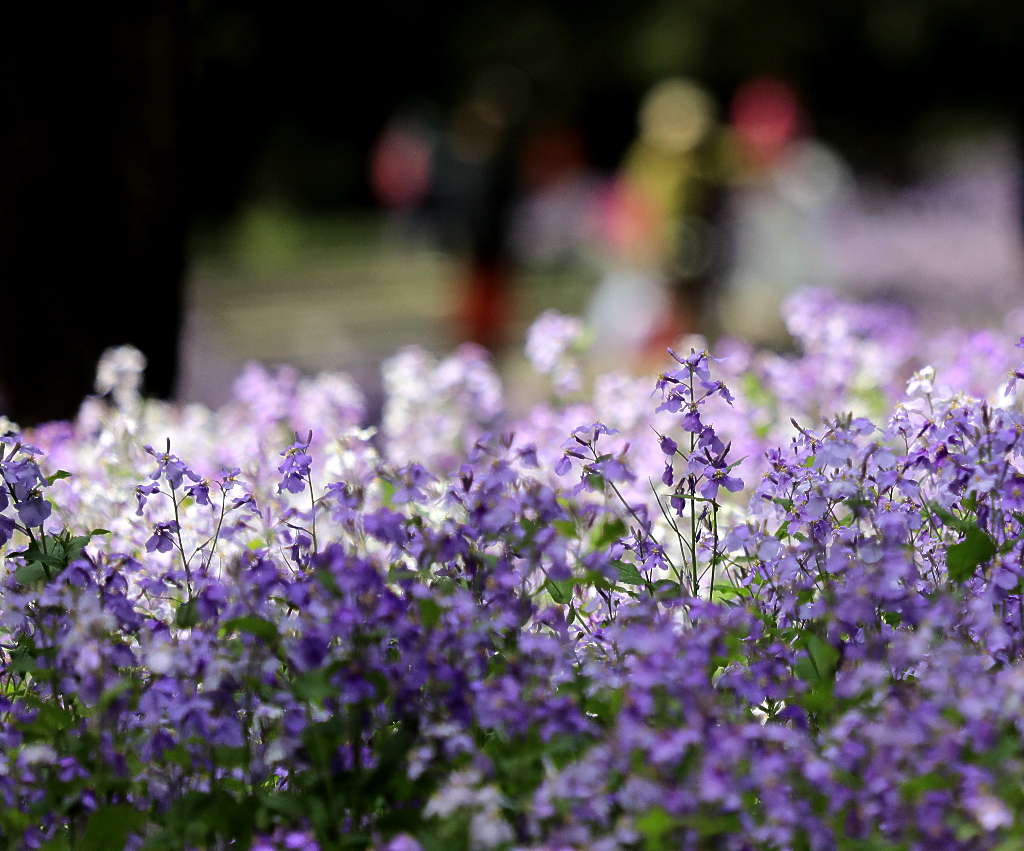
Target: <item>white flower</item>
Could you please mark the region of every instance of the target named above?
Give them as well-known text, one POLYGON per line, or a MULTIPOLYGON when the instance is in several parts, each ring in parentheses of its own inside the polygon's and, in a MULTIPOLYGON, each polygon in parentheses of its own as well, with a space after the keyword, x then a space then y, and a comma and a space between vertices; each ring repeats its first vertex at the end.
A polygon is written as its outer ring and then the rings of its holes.
POLYGON ((932 394, 934 391, 934 381, 936 373, 935 368, 929 365, 924 367, 913 374, 907 385, 906 391, 909 397, 918 395, 925 396, 932 394))
POLYGON ((982 793, 972 797, 968 802, 968 807, 981 826, 988 831, 992 831, 1002 827, 1010 827, 1014 821, 1013 814, 1001 800, 987 793, 982 793))
POLYGON ((492 848, 511 841, 514 837, 512 830, 497 808, 488 808, 478 812, 472 817, 470 825, 470 836, 474 847, 492 848))
POLYGON ((429 816, 437 816, 444 818, 450 815, 460 808, 473 804, 476 799, 476 791, 473 787, 480 781, 481 777, 478 771, 470 769, 453 773, 445 786, 432 796, 425 807, 425 814, 429 816))
POLYGON ((125 345, 107 349, 101 357, 97 369, 95 385, 98 394, 112 393, 118 406, 123 408, 138 398, 143 372, 146 366, 146 359, 141 351, 131 345, 125 345))
POLYGON ((174 655, 172 649, 166 644, 159 644, 149 650, 146 656, 146 661, 147 665, 155 674, 162 675, 169 673, 174 668, 174 655))
POLYGON ((47 744, 41 743, 32 743, 24 747, 19 754, 19 762, 23 765, 52 764, 57 761, 57 754, 53 747, 47 744))

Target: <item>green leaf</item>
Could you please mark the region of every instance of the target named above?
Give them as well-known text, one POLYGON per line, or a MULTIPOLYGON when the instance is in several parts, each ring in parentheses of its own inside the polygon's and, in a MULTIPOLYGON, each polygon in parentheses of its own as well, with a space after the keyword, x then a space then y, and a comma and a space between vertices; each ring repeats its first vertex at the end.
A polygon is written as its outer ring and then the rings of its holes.
POLYGON ((569 538, 576 538, 576 524, 570 520, 554 520, 551 525, 563 536, 569 538))
POLYGON ((306 672, 295 678, 293 685, 293 691, 302 700, 317 705, 321 704, 323 700, 335 694, 337 689, 329 683, 327 670, 322 668, 306 672))
POLYGON ((97 709, 102 712, 108 706, 119 697, 132 689, 135 683, 128 679, 122 679, 102 692, 97 702, 97 709))
POLYGON ((244 747, 238 746, 214 745, 213 751, 218 767, 240 767, 248 765, 245 758, 246 752, 244 747))
POLYGON ((902 622, 902 617, 901 613, 892 611, 882 611, 880 614, 883 621, 893 627, 898 627, 902 622))
POLYGON ((570 585, 575 584, 590 586, 603 590, 612 590, 616 588, 615 584, 607 579, 599 570, 587 570, 582 576, 577 577, 570 581, 570 585))
POLYGON ((228 620, 222 625, 221 630, 225 634, 235 631, 248 633, 268 643, 273 643, 278 640, 279 634, 276 625, 266 619, 253 615, 245 615, 228 620))
POLYGON ((24 551, 14 554, 23 556, 30 561, 37 561, 56 570, 60 570, 66 566, 64 555, 64 547, 61 541, 51 536, 46 536, 42 539, 34 542, 24 551))
POLYGON ((625 584, 641 586, 646 586, 646 581, 640 573, 638 569, 635 565, 625 562, 619 560, 611 562, 618 572, 619 580, 625 584))
POLYGON ((751 597, 753 595, 749 588, 723 583, 717 583, 712 587, 713 595, 713 600, 719 600, 726 601, 744 597, 751 597))
POLYGON ((381 477, 376 480, 381 492, 381 500, 385 507, 392 507, 392 499, 396 489, 395 484, 388 480, 381 477))
MULTIPOLYGON (((387 577, 388 582, 397 583, 404 581, 412 581, 419 578, 419 574, 415 571, 411 570, 400 563, 394 563, 388 567, 387 577)), ((335 582, 334 592, 338 591, 337 587, 335 582)))
POLYGON ((85 536, 77 536, 70 539, 66 545, 65 550, 65 560, 69 563, 79 557, 85 546, 89 543, 91 536, 87 535, 85 536))
POLYGON ((739 832, 741 826, 739 814, 733 813, 722 813, 717 812, 699 812, 687 815, 679 820, 684 824, 696 830, 702 838, 706 838, 739 832))
POLYGON ((194 626, 198 623, 198 612, 194 600, 180 602, 176 610, 175 619, 175 624, 181 628, 190 628, 194 626))
POLYGON ((955 784, 950 778, 937 771, 932 771, 904 781, 901 785, 901 789, 905 797, 912 802, 919 799, 923 793, 936 790, 953 788, 955 784))
POLYGON ((15 579, 22 585, 26 586, 33 585, 39 582, 45 582, 49 577, 45 566, 37 560, 18 568, 15 572, 15 579))
POLYGON ((800 640, 807 653, 806 657, 801 658, 794 664, 794 674, 809 685, 807 692, 800 696, 800 702, 808 712, 818 715, 828 715, 834 710, 836 703, 834 692, 835 673, 840 657, 838 650, 813 633, 805 632, 800 640))
POLYGON ((570 602, 572 598, 573 580, 554 580, 548 579, 544 586, 555 602, 559 604, 565 604, 570 602))
POLYGON ((607 549, 611 545, 620 539, 626 534, 627 530, 626 524, 619 518, 612 518, 604 523, 592 536, 592 540, 594 549, 599 551, 607 549))
POLYGON ((421 598, 417 600, 419 609, 421 621, 426 628, 432 629, 438 622, 443 612, 442 608, 435 600, 428 598, 421 598))
POLYGON ((340 589, 334 576, 327 567, 320 567, 315 574, 315 578, 323 586, 325 590, 334 595, 340 594, 340 589))
POLYGON ((90 537, 108 535, 112 534, 110 530, 103 528, 95 528, 89 533, 90 537))
POLYGON ((54 737, 75 725, 78 721, 72 711, 51 702, 41 703, 31 722, 24 725, 23 729, 28 739, 35 740, 52 741, 54 737))
POLYGON ((55 481, 68 478, 72 475, 70 472, 63 470, 59 470, 45 479, 47 486, 52 485, 55 481))
POLYGON ((654 589, 655 597, 659 600, 671 600, 678 599, 682 594, 679 584, 676 580, 668 579, 662 579, 654 581, 654 589))
POLYGON ((927 506, 932 513, 936 516, 948 527, 965 533, 971 529, 975 524, 967 520, 963 520, 951 513, 936 502, 928 502, 927 506))
POLYGON ((585 697, 583 707, 587 714, 596 717, 609 726, 614 722, 617 717, 625 698, 625 689, 619 688, 617 689, 601 689, 585 697))
POLYGON ((675 820, 663 807, 655 806, 636 819, 635 825, 637 830, 644 836, 646 848, 656 848, 661 847, 663 838, 676 824, 675 820))
POLYGON ((840 658, 839 652, 830 644, 813 634, 807 634, 805 638, 805 645, 819 675, 823 679, 831 679, 840 658))
POLYGON ((990 536, 976 525, 972 525, 967 529, 964 540, 948 548, 946 556, 947 568, 950 578, 955 582, 962 583, 974 574, 979 565, 989 560, 996 552, 996 547, 990 536))
POLYGON ((83 851, 105 851, 112 848, 123 848, 132 834, 141 830, 147 822, 145 814, 125 804, 120 804, 97 809, 90 817, 83 836, 77 847, 83 851))

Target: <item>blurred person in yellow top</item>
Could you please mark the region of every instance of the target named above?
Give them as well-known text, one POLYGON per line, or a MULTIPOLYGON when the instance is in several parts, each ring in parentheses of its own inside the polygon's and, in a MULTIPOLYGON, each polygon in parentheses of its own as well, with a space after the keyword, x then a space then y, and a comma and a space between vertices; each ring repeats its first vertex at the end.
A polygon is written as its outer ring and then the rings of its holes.
POLYGON ((630 146, 609 191, 601 219, 609 267, 592 300, 590 320, 598 336, 623 355, 658 358, 680 335, 704 330, 704 309, 724 254, 724 235, 719 223, 723 192, 734 170, 728 142, 716 118, 716 106, 712 96, 691 79, 673 78, 660 81, 645 95, 639 111, 637 139, 630 146))

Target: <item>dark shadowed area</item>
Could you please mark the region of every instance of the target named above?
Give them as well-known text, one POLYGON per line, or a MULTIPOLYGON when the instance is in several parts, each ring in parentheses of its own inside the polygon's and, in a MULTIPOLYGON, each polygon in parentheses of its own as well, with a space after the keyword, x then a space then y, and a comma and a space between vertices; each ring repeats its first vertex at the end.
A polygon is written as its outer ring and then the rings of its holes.
POLYGON ((1021 297, 1019 153, 1024 114, 1016 76, 1023 8, 933 0, 866 0, 842 4, 741 0, 450 3, 334 5, 157 0, 146 5, 81 5, 58 9, 25 3, 5 14, 3 169, 0 221, 6 345, 0 355, 0 411, 25 424, 74 415, 104 348, 129 341, 146 353, 148 392, 215 403, 246 360, 289 362, 307 370, 346 369, 372 387, 380 359, 406 343, 440 350, 467 339, 507 356, 544 308, 585 314, 611 357, 642 361, 681 333, 736 334, 784 345, 768 317, 791 288, 814 282, 921 306, 934 301, 982 315, 1021 297))

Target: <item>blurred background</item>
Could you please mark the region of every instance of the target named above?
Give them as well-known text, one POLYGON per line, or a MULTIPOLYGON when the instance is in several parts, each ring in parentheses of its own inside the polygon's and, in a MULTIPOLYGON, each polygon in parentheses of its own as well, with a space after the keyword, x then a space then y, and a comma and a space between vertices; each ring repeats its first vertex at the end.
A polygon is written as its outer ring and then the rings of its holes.
POLYGON ((623 0, 341 4, 157 0, 144 4, 93 4, 59 9, 28 3, 5 13, 3 183, 0 210, 5 344, 0 351, 0 410, 25 423, 73 415, 104 347, 131 341, 147 354, 150 393, 217 404, 246 360, 351 372, 373 392, 381 359, 407 343, 442 351, 469 339, 490 348, 513 375, 527 325, 547 308, 582 315, 593 329, 595 353, 616 366, 660 364, 665 346, 685 333, 738 336, 768 345, 786 346, 777 306, 789 291, 810 284, 903 302, 926 323, 984 323, 1024 301, 1021 147, 1024 119, 1018 72, 1024 6, 952 0, 856 0, 840 4, 795 0, 623 0))

